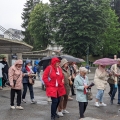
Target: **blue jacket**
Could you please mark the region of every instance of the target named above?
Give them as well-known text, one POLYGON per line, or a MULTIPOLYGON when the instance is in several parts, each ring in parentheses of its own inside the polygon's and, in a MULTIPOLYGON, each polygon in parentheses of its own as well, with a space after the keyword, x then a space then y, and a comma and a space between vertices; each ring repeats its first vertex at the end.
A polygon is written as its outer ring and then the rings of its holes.
MULTIPOLYGON (((80 76, 81 75, 77 75, 74 82, 74 85, 77 92, 76 93, 76 100, 79 102, 87 102, 88 101, 87 98, 86 94, 84 94, 84 87, 82 79, 80 76)), ((87 82, 88 85, 89 83, 88 78, 86 75, 85 79, 87 82)))
MULTIPOLYGON (((28 75, 25 75, 23 78, 22 82, 25 83, 29 83, 29 79, 28 75)), ((22 70, 23 73, 27 73, 27 71, 25 67, 23 67, 22 70)))

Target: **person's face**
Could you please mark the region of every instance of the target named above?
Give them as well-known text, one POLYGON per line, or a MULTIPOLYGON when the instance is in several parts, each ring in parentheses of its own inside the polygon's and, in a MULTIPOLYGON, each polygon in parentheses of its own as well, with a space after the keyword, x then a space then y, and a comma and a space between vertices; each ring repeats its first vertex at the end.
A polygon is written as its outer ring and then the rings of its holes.
POLYGON ((120 66, 120 60, 117 65, 120 66))
POLYGON ((63 67, 66 68, 68 67, 68 63, 66 63, 66 65, 65 63, 63 67))
POLYGON ((22 64, 17 64, 16 66, 17 68, 21 68, 22 66, 22 64))
POLYGON ((5 58, 2 60, 7 61, 7 59, 5 58))
POLYGON ((27 66, 31 66, 31 63, 28 63, 27 66))
POLYGON ((86 73, 87 72, 80 71, 80 75, 84 77, 85 77, 86 73))
POLYGON ((59 67, 60 63, 61 62, 58 62, 54 65, 57 67, 59 67))
POLYGON ((102 68, 106 68, 106 66, 102 65, 101 66, 102 68))

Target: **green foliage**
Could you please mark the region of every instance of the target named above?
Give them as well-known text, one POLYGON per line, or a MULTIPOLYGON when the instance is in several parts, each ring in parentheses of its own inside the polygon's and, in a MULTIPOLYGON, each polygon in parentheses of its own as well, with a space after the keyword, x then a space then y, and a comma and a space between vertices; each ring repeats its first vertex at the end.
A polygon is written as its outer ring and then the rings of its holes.
POLYGON ((108 26, 107 19, 108 15, 106 11, 110 7, 108 3, 110 1, 106 0, 79 0, 81 1, 75 0, 50 0, 51 4, 51 13, 50 11, 52 23, 54 30, 54 35, 55 41, 59 44, 63 46, 63 51, 66 53, 79 57, 83 55, 86 55, 88 45, 90 49, 90 53, 94 53, 94 46, 99 39, 99 36, 105 32, 105 30, 108 26))
POLYGON ((51 30, 50 23, 49 14, 50 8, 48 4, 43 4, 42 2, 40 3, 39 4, 35 6, 34 10, 32 11, 30 15, 30 19, 28 29, 29 30, 31 35, 33 36, 34 40, 34 41, 33 45, 35 50, 46 49, 48 44, 50 44, 50 28, 51 30))
POLYGON ((116 16, 115 11, 114 11, 110 9, 108 11, 109 17, 108 15, 108 20, 107 20, 109 25, 105 31, 104 34, 103 33, 100 37, 101 42, 100 40, 100 45, 98 42, 97 47, 99 47, 95 49, 100 52, 98 53, 101 54, 104 56, 109 56, 110 54, 114 54, 113 55, 118 53, 120 50, 120 46, 119 48, 120 44, 120 33, 119 35, 120 31, 120 25, 118 21, 118 17, 116 16))
POLYGON ((23 22, 21 26, 23 26, 21 27, 25 29, 25 31, 22 31, 23 35, 25 36, 24 41, 29 44, 32 45, 33 43, 33 39, 29 32, 28 27, 29 20, 30 16, 30 14, 34 6, 33 1, 34 0, 27 0, 27 2, 25 3, 22 15, 22 18, 23 22))

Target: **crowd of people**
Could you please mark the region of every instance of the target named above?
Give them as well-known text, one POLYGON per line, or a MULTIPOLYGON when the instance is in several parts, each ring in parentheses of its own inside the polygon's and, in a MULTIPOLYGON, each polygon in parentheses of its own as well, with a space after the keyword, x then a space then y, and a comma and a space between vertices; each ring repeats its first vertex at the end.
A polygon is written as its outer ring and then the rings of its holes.
MULTIPOLYGON (((78 102, 80 118, 79 117, 80 120, 85 117, 84 114, 86 110, 88 103, 88 96, 89 91, 92 87, 91 85, 90 87, 89 79, 86 74, 87 74, 89 70, 84 67, 80 67, 79 70, 76 64, 72 62, 69 62, 65 59, 60 60, 57 58, 52 58, 50 65, 47 66, 44 71, 43 74, 42 80, 46 88, 46 96, 50 98, 51 98, 51 120, 55 120, 55 118, 63 117, 65 115, 63 114, 68 114, 69 112, 67 109, 67 103, 69 98, 70 92, 72 95, 76 95, 76 99, 78 102)), ((26 60, 25 65, 24 67, 23 65, 23 61, 21 60, 16 60, 15 64, 13 65, 9 68, 5 58, 3 58, 3 60, 0 64, 0 88, 4 87, 7 79, 8 78, 11 89, 10 95, 11 101, 10 106, 11 104, 11 109, 18 109, 22 110, 24 109, 21 105, 21 101, 25 103, 26 103, 26 99, 25 99, 27 91, 27 87, 29 88, 31 103, 37 103, 34 98, 34 91, 33 89, 34 81, 36 74, 36 73, 31 64, 31 60, 26 60), (17 106, 15 107, 14 103, 15 93, 17 93, 17 106)), ((110 103, 113 104, 113 101, 117 90, 118 88, 118 103, 120 106, 120 59, 118 59, 117 70, 116 72, 115 69, 115 65, 113 65, 108 69, 105 68, 107 67, 103 65, 99 65, 96 70, 95 73, 94 79, 94 83, 97 89, 95 105, 96 107, 103 106, 108 106, 103 101, 105 89, 106 89, 107 83, 109 83, 110 87, 110 92, 108 93, 110 96, 110 103), (117 77, 117 85, 115 85, 115 77, 117 77)))

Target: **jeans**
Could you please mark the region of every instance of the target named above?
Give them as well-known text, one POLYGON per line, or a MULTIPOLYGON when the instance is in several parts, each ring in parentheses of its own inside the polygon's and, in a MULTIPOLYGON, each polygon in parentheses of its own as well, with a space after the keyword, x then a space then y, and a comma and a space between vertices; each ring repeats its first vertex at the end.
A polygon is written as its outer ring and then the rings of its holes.
POLYGON ((118 85, 118 103, 120 103, 120 85, 118 85))
POLYGON ((116 89, 115 85, 113 85, 113 89, 111 97, 111 101, 113 101, 114 98, 117 91, 117 87, 116 89))
POLYGON ((61 97, 56 98, 52 97, 51 98, 52 102, 51 107, 51 117, 55 118, 56 113, 58 106, 60 102, 60 99, 61 97))
POLYGON ((79 108, 80 118, 84 118, 84 114, 87 106, 88 104, 88 102, 79 102, 79 108))
POLYGON ((14 103, 15 93, 17 93, 17 106, 20 106, 21 102, 21 90, 11 89, 11 95, 10 93, 11 99, 11 106, 14 106, 14 103))
POLYGON ((29 88, 30 96, 31 100, 34 99, 34 98, 33 85, 32 85, 28 83, 23 83, 23 90, 22 99, 26 99, 25 98, 27 91, 27 86, 29 88))
POLYGON ((103 101, 104 90, 101 90, 99 88, 96 96, 96 99, 100 100, 98 101, 102 103, 103 101))

